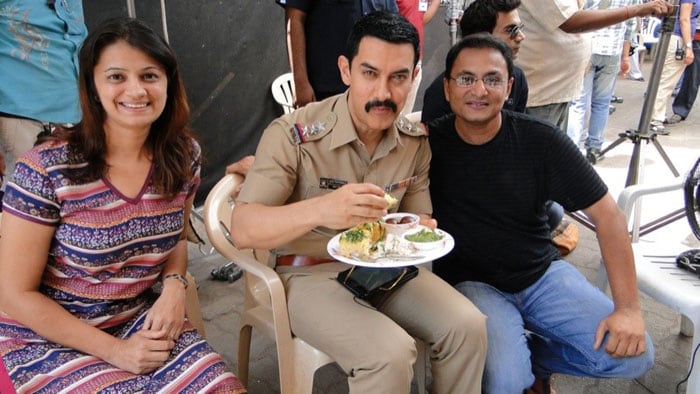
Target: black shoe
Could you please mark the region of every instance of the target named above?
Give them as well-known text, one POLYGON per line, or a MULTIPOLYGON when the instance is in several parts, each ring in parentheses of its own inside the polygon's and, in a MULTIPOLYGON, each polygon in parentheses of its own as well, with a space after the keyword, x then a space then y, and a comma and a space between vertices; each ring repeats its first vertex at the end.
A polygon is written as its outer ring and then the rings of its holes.
POLYGON ((611 98, 611 103, 623 103, 623 101, 624 101, 622 97, 620 97, 613 95, 611 98))
POLYGON ((586 151, 586 158, 589 163, 593 165, 603 160, 603 156, 601 156, 601 152, 600 149, 596 148, 588 148, 586 151))

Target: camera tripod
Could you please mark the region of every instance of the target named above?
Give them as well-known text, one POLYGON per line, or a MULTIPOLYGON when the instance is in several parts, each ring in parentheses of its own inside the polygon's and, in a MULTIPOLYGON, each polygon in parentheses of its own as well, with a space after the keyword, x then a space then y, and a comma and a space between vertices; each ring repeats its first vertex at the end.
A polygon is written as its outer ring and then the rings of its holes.
MULTIPOLYGON (((657 93, 666 55, 677 17, 679 0, 673 0, 674 12, 670 15, 663 18, 661 32, 657 46, 658 46, 647 88, 638 126, 636 130, 630 129, 618 134, 618 138, 600 152, 601 157, 624 142, 629 141, 634 145, 628 168, 625 187, 638 184, 642 167, 643 169, 642 152, 643 145, 651 143, 675 177, 679 176, 680 174, 658 140, 656 132, 649 129, 653 108, 657 93)), ((679 219, 684 216, 684 212, 679 210, 657 219, 644 226, 647 233, 679 219)), ((578 212, 569 212, 570 216, 589 229, 594 229, 593 225, 586 216, 578 212)), ((635 214, 639 214, 638 210, 635 214)))
MULTIPOLYGON (((680 175, 661 145, 657 138, 657 132, 649 130, 652 112, 657 93, 666 55, 677 17, 675 10, 671 15, 664 18, 662 22, 661 33, 658 43, 658 47, 654 61, 637 130, 631 129, 619 134, 617 139, 601 151, 601 156, 628 140, 632 142, 634 147, 630 161, 625 186, 633 185, 638 183, 640 170, 643 143, 651 143, 656 149, 670 170, 676 177, 680 175)), ((673 3, 676 10, 678 6, 678 0, 674 0, 673 3)))

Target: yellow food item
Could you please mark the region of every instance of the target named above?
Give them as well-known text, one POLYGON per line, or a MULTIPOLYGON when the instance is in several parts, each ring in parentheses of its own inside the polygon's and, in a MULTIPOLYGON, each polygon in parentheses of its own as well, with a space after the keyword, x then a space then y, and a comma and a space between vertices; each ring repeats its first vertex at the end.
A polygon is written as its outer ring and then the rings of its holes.
POLYGON ((376 250, 378 242, 382 241, 385 237, 385 230, 379 221, 371 222, 362 223, 342 233, 339 239, 339 252, 342 256, 359 258, 370 257, 376 250))
POLYGON ((385 193, 384 197, 387 202, 388 206, 388 208, 392 208, 393 207, 398 203, 398 199, 395 198, 395 197, 388 193, 385 193))

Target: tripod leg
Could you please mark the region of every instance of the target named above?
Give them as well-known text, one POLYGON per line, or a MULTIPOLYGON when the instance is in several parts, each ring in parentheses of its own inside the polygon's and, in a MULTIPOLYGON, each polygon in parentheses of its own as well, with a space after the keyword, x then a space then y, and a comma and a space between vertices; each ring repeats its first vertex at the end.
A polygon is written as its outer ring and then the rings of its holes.
POLYGON ((656 138, 656 136, 655 136, 651 138, 651 140, 656 149, 665 162, 669 169, 670 169, 674 176, 678 177, 680 175, 678 171, 673 164, 663 148, 656 138))
POLYGON ((620 144, 625 141, 628 137, 626 134, 620 134, 620 137, 605 148, 601 151, 599 155, 602 156, 609 151, 613 149, 620 144))
POLYGON ((632 155, 630 161, 628 170, 628 174, 625 186, 635 185, 638 183, 639 173, 639 166, 641 155, 641 150, 642 146, 640 139, 633 139, 634 146, 632 155))

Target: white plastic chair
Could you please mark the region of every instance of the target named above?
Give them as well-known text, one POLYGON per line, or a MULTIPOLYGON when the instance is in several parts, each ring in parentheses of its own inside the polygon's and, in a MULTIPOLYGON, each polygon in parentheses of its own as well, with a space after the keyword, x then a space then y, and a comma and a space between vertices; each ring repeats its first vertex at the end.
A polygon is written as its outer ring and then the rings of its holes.
POLYGON ((279 76, 271 83, 271 90, 273 97, 277 103, 281 105, 286 115, 294 111, 294 97, 295 87, 293 78, 293 74, 290 72, 279 76))
MULTIPOLYGON (((685 180, 680 177, 668 184, 657 186, 635 185, 625 188, 621 193, 618 199, 618 205, 627 217, 632 235, 632 246, 634 254, 638 288, 645 294, 675 310, 692 323, 693 342, 690 357, 693 358, 693 352, 700 343, 700 279, 697 274, 693 274, 676 266, 675 261, 678 254, 691 248, 684 244, 678 239, 661 242, 650 242, 639 239, 639 220, 634 215, 633 210, 643 196, 647 196, 676 191, 682 193, 685 180)), ((700 393, 700 373, 696 365, 687 381, 687 393, 700 393)), ((602 263, 597 282, 599 288, 605 292, 607 286, 607 276, 602 263)), ((691 329, 682 323, 681 331, 685 333, 691 329)))
MULTIPOLYGON (((205 226, 209 240, 221 255, 233 261, 244 270, 246 283, 244 309, 242 314, 238 347, 238 377, 245 386, 248 381, 248 368, 252 328, 259 330, 267 336, 275 339, 277 348, 280 389, 283 394, 293 393, 308 394, 312 392, 314 374, 317 369, 334 361, 326 354, 293 335, 290 328, 285 291, 278 275, 273 268, 234 247, 230 239, 229 224, 234 204, 235 190, 243 181, 243 176, 236 174, 227 174, 212 188, 207 197, 204 210, 205 226)), ((420 394, 425 393, 425 345, 417 339, 418 358, 414 368, 420 394)))

